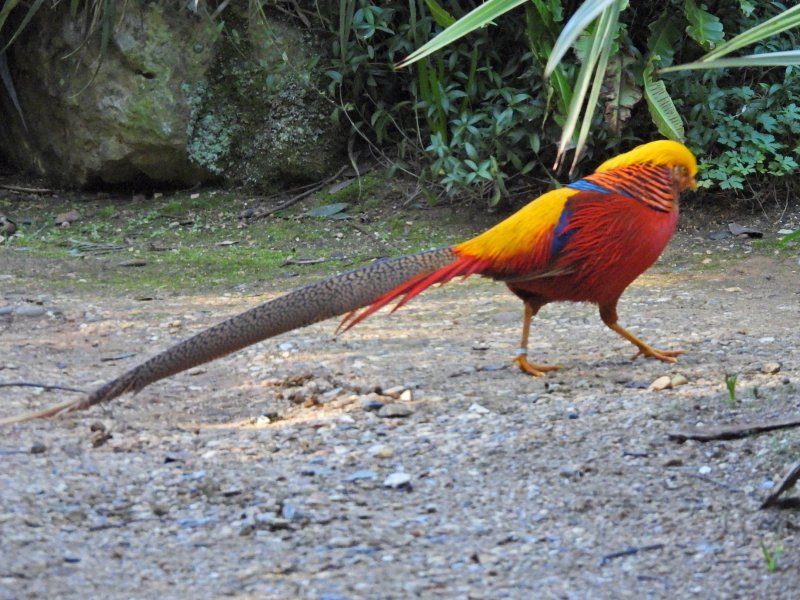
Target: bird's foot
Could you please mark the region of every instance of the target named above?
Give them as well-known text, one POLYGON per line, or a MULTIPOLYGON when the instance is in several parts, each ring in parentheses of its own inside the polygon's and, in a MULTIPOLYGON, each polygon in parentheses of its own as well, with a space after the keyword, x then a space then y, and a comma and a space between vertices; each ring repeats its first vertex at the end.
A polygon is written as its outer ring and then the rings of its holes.
POLYGON ((526 354, 520 354, 515 357, 513 361, 523 372, 536 377, 543 376, 546 372, 558 370, 561 366, 553 365, 539 365, 528 362, 526 354))
POLYGON ((648 358, 654 358, 664 362, 675 363, 677 362, 677 357, 687 351, 683 350, 659 350, 649 346, 645 345, 639 347, 639 351, 631 358, 634 360, 641 356, 648 358))

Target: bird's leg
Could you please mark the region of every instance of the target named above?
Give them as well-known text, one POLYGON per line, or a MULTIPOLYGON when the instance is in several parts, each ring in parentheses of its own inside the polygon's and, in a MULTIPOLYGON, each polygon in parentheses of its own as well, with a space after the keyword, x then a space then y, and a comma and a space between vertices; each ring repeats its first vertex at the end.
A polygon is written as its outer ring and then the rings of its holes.
POLYGON ((618 323, 618 318, 616 308, 616 301, 612 304, 600 306, 600 316, 604 323, 611 329, 638 347, 638 353, 631 358, 634 360, 640 356, 648 357, 671 363, 677 362, 676 357, 685 352, 685 350, 659 350, 647 344, 629 332, 618 323))
POLYGON ((542 376, 546 372, 559 369, 559 366, 543 365, 533 364, 527 361, 527 351, 531 320, 538 312, 542 305, 533 305, 524 300, 524 310, 522 335, 519 350, 513 362, 524 372, 533 376, 542 376))

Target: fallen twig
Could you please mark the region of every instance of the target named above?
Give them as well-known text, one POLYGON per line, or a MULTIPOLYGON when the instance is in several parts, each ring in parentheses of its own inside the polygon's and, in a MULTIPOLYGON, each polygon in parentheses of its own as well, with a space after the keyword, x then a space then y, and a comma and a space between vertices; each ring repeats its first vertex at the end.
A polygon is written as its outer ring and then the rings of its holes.
POLYGON ((646 546, 638 547, 633 547, 620 551, 611 553, 603 556, 599 562, 599 566, 604 566, 614 559, 637 554, 636 553, 663 549, 665 544, 659 543, 646 546))
POLYGON ((45 391, 58 390, 79 393, 87 393, 86 390, 51 384, 42 384, 33 382, 19 381, 17 382, 0 382, 0 387, 32 387, 43 388, 45 391))
POLYGON ((8 184, 0 184, 0 188, 14 192, 27 193, 42 194, 49 193, 53 193, 54 190, 46 188, 39 188, 20 186, 8 184))
POLYGON ((342 261, 349 260, 349 257, 343 256, 333 256, 335 257, 323 258, 324 257, 316 258, 286 258, 281 264, 281 266, 293 265, 306 265, 317 264, 332 261, 342 261))
POLYGON ((760 508, 765 509, 774 506, 781 508, 795 508, 800 506, 800 499, 796 498, 779 498, 782 494, 792 488, 800 478, 800 462, 796 462, 789 470, 788 474, 783 478, 776 491, 771 494, 765 499, 760 508))
POLYGON ((249 216, 248 220, 252 220, 266 217, 285 209, 293 205, 303 199, 318 191, 341 175, 350 165, 344 165, 337 172, 306 190, 271 208, 267 209, 256 210, 249 216))
POLYGON ((738 439, 764 432, 800 426, 800 418, 794 418, 789 420, 766 422, 762 423, 742 424, 709 429, 681 431, 668 433, 668 437, 672 440, 682 443, 688 440, 694 440, 704 442, 719 440, 725 440, 738 439))

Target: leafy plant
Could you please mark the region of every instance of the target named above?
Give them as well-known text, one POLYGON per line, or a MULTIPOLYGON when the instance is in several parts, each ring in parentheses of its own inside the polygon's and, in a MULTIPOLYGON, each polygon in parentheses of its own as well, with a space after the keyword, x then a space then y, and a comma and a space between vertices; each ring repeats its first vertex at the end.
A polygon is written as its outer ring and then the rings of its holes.
POLYGON ((784 549, 782 545, 778 545, 772 550, 769 549, 763 541, 760 542, 760 547, 765 560, 768 572, 775 572, 778 568, 778 562, 783 553, 784 549))
MULTIPOLYGON (((573 163, 573 170, 586 143, 614 39, 618 34, 618 23, 621 11, 628 5, 624 0, 586 0, 565 25, 551 53, 545 73, 550 75, 582 33, 589 30, 591 44, 578 76, 560 141, 556 165, 560 164, 568 147, 574 143, 576 157, 573 163), (575 132, 579 120, 582 124, 575 139, 575 132)), ((661 73, 685 69, 716 69, 726 67, 790 65, 800 65, 800 50, 758 53, 733 59, 723 59, 729 53, 800 25, 800 6, 789 8, 765 22, 748 30, 724 43, 724 27, 720 19, 694 0, 684 0, 683 4, 687 34, 709 53, 692 63, 663 68, 661 73)), ((441 35, 421 47, 398 66, 406 66, 451 43, 465 34, 487 25, 494 19, 522 3, 518 0, 489 0, 444 31, 441 35)), ((665 126, 676 121, 674 105, 665 90, 651 79, 653 72, 650 68, 644 82, 650 90, 646 97, 662 134, 680 137, 680 130, 665 126)), ((753 10, 749 3, 739 6, 743 12, 753 10)))
POLYGON ((725 376, 725 382, 729 396, 729 400, 732 405, 736 405, 737 401, 736 387, 738 378, 738 373, 734 374, 729 374, 725 376))

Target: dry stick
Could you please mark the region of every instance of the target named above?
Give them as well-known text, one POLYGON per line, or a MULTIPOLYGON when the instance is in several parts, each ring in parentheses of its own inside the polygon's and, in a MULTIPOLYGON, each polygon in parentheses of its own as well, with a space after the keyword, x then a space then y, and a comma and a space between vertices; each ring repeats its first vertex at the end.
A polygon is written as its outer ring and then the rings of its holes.
POLYGON ((20 186, 13 185, 7 184, 0 184, 0 188, 8 190, 14 192, 27 193, 42 194, 49 193, 53 193, 54 190, 45 188, 36 188, 20 186))
POLYGON ((702 442, 737 439, 764 432, 800 426, 800 417, 787 420, 767 422, 763 423, 743 424, 721 427, 713 429, 693 430, 673 432, 668 434, 669 439, 682 443, 688 440, 694 440, 702 442))
POLYGON ((333 256, 335 257, 323 258, 286 258, 281 264, 281 266, 293 265, 309 265, 322 263, 332 261, 342 261, 349 260, 350 257, 344 256, 333 256))
POLYGON ((765 499, 760 508, 765 509, 776 505, 780 507, 790 507, 797 506, 797 502, 792 502, 793 499, 778 499, 782 494, 793 487, 800 478, 800 462, 797 462, 790 468, 788 473, 781 482, 776 491, 771 494, 765 499))
POLYGON ((351 165, 345 165, 328 178, 322 181, 305 191, 272 208, 268 209, 264 211, 260 211, 252 216, 251 219, 264 218, 274 213, 287 208, 293 205, 303 199, 318 191, 342 174, 351 165))
POLYGON ((646 546, 638 547, 633 547, 620 551, 604 555, 599 562, 599 566, 604 566, 614 559, 622 557, 636 554, 640 552, 659 550, 664 548, 664 544, 659 543, 646 546))
POLYGON ((33 387, 42 388, 46 391, 57 390, 79 393, 87 393, 86 390, 63 386, 59 385, 43 384, 32 382, 19 381, 17 382, 0 382, 0 387, 33 387))

